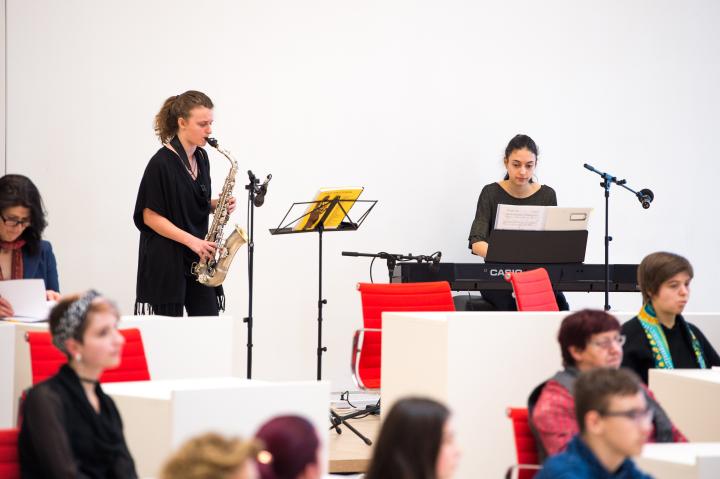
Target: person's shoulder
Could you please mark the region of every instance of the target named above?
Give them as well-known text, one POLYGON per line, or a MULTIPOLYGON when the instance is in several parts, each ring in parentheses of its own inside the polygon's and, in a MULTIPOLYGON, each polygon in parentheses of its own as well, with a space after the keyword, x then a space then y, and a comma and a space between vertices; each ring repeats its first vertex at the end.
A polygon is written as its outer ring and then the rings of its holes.
POLYGON ((635 316, 621 325, 621 333, 627 336, 642 334, 644 336, 644 331, 637 316, 635 316))
POLYGON ((44 409, 60 402, 60 397, 51 378, 34 386, 28 391, 27 395, 23 401, 23 407, 27 410, 32 410, 40 408, 44 409))
POLYGON ((40 240, 40 250, 42 254, 52 253, 53 247, 52 249, 52 245, 49 241, 45 240, 40 240))
POLYGON ((589 477, 589 471, 586 463, 580 459, 577 455, 567 451, 551 457, 545 462, 540 472, 535 479, 577 479, 589 477))

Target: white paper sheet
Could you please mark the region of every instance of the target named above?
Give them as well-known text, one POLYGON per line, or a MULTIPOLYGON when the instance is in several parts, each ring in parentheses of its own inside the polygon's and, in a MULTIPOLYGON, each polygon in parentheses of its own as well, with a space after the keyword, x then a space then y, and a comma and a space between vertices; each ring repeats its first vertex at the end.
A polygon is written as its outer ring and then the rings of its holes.
POLYGON ((14 315, 13 319, 26 322, 33 322, 46 320, 49 312, 55 302, 46 301, 46 293, 44 281, 41 279, 24 279, 22 280, 12 280, 0 281, 0 295, 9 301, 14 311, 14 315))
POLYGON ((494 229, 507 230, 543 230, 545 225, 546 207, 542 206, 526 206, 499 204, 497 210, 495 225, 494 229))

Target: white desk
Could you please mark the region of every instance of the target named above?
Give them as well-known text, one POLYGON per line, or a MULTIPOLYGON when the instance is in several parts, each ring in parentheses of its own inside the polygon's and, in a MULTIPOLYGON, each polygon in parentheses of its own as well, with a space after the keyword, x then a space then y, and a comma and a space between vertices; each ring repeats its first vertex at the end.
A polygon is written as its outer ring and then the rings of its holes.
POLYGON ((720 443, 702 443, 646 444, 640 457, 635 460, 640 469, 658 479, 717 479, 720 475, 720 443))
MULTIPOLYGON (((676 426, 693 442, 715 442, 720 441, 720 369, 678 369, 670 370, 650 369, 649 374, 649 386, 676 426)), ((719 343, 714 347, 720 347, 719 343)))
MULTIPOLYGON (((139 328, 142 335, 151 379, 193 378, 227 376, 244 377, 245 328, 241 320, 227 316, 170 318, 158 316, 122 316, 120 328, 139 328)), ((0 320, 0 428, 14 427, 16 421, 18 400, 23 390, 32 386, 29 347, 24 338, 27 331, 47 330, 47 323, 15 323, 0 320)))
POLYGON ((184 441, 203 432, 214 431, 227 435, 251 437, 261 424, 272 417, 283 414, 297 414, 308 418, 320 433, 323 445, 323 465, 327 471, 327 438, 329 383, 324 381, 282 382, 269 382, 228 377, 220 378, 202 378, 179 380, 167 380, 104 384, 103 388, 115 401, 123 419, 125 436, 140 477, 157 476, 159 469, 170 454, 184 441))

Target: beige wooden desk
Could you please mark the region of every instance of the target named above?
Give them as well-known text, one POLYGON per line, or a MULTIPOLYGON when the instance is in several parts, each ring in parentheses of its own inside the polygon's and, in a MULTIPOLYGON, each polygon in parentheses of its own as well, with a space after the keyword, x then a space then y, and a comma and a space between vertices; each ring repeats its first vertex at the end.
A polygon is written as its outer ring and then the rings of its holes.
POLYGON ((688 438, 692 442, 720 442, 720 369, 680 369, 668 370, 650 369, 649 374, 649 387, 674 423, 688 438))

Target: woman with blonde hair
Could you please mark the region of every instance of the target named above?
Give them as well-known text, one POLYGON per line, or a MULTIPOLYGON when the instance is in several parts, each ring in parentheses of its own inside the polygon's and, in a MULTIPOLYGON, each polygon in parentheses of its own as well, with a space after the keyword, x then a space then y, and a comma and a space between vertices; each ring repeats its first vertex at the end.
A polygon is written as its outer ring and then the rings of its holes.
POLYGON ((206 434, 190 439, 166 462, 160 475, 160 479, 254 479, 258 477, 254 459, 260 450, 259 444, 254 441, 244 441, 239 438, 228 438, 216 433, 206 433, 206 434))

